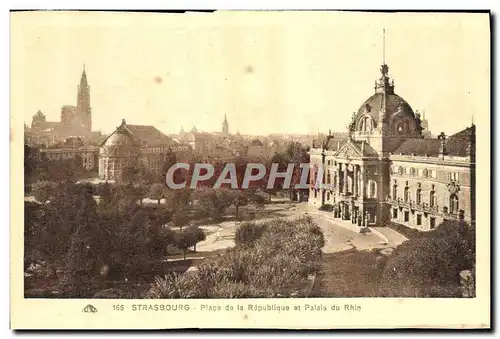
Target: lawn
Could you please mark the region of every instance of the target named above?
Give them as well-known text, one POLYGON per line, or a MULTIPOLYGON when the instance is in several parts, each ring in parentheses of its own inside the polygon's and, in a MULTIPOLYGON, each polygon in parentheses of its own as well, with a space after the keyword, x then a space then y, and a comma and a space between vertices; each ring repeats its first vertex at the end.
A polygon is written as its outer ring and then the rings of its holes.
POLYGON ((321 272, 317 276, 315 284, 311 292, 310 297, 375 297, 377 294, 378 284, 383 267, 378 263, 383 256, 376 251, 367 251, 350 250, 342 252, 323 254, 323 263, 321 272))

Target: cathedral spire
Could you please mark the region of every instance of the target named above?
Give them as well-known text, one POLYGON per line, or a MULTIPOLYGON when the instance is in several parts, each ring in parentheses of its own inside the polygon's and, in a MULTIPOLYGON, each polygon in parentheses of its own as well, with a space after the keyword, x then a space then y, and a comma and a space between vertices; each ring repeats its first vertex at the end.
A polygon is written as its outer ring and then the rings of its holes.
POLYGON ((80 81, 80 89, 82 89, 88 87, 87 76, 86 77, 85 62, 83 65, 83 69, 80 81))
POLYGON ((225 135, 229 135, 229 125, 227 119, 227 115, 225 114, 224 116, 224 120, 222 126, 222 133, 225 135))
POLYGON ((83 65, 83 69, 81 77, 80 82, 77 88, 77 105, 79 117, 81 123, 84 127, 86 132, 91 132, 92 128, 91 108, 90 101, 90 86, 89 88, 86 74, 85 63, 83 65))

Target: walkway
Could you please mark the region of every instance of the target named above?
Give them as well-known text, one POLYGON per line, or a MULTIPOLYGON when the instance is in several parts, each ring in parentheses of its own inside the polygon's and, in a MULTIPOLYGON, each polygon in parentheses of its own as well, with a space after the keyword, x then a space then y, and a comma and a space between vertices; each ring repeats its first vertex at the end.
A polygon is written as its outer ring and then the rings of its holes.
POLYGON ((405 237, 405 236, 390 228, 386 227, 369 227, 374 231, 376 231, 382 234, 388 241, 388 245, 391 247, 397 247, 409 239, 405 237))
MULTIPOLYGON (((385 227, 370 226, 369 229, 379 237, 379 244, 370 248, 376 248, 397 247, 408 239, 404 236, 396 231, 392 229, 385 227)), ((297 205, 297 209, 299 209, 305 213, 314 216, 320 216, 330 221, 334 224, 345 228, 357 233, 359 231, 359 227, 349 221, 341 220, 337 218, 334 218, 332 212, 321 211, 315 206, 307 204, 301 204, 297 205)))

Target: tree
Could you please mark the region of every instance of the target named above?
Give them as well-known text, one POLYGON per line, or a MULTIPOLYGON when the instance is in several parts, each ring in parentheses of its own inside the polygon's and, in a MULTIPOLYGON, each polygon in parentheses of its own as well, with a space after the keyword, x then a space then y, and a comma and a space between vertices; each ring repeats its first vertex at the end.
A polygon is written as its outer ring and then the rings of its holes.
POLYGON ((137 167, 132 165, 127 165, 122 171, 122 181, 127 182, 132 182, 138 180, 139 175, 139 171, 137 167))
POLYGON ((36 263, 41 260, 43 251, 40 245, 40 241, 43 231, 44 233, 43 222, 43 209, 39 204, 25 201, 24 206, 24 258, 25 270, 33 263, 36 263))
POLYGON ((113 203, 116 207, 120 213, 127 213, 136 209, 137 207, 137 201, 141 198, 140 193, 138 189, 135 185, 130 182, 126 183, 115 184, 112 189, 114 198, 113 199, 113 203))
POLYGON ((299 165, 305 163, 310 163, 310 157, 307 148, 298 142, 293 142, 288 145, 286 153, 290 162, 294 164, 294 170, 292 176, 290 193, 290 197, 292 200, 295 196, 296 191, 299 195, 309 189, 295 189, 295 185, 299 184, 302 176, 302 170, 299 165))
POLYGON ((201 241, 203 241, 207 238, 204 232, 200 227, 196 226, 192 226, 188 227, 187 232, 189 241, 189 245, 193 247, 194 252, 196 252, 196 244, 201 241))
POLYGON ((36 200, 42 203, 44 203, 53 198, 57 192, 58 186, 59 185, 54 182, 46 181, 41 181, 34 184, 33 185, 33 194, 36 200))
POLYGON ((197 243, 206 239, 206 236, 202 229, 196 226, 191 226, 185 229, 178 232, 175 237, 176 246, 183 251, 184 259, 186 259, 187 252, 190 247, 194 247, 194 252, 196 252, 196 245, 197 243))
POLYGON ((156 184, 151 185, 149 193, 150 198, 153 199, 157 200, 158 204, 158 206, 160 206, 161 200, 165 195, 165 190, 166 186, 164 184, 158 183, 154 183, 156 184))
POLYGON ((182 227, 187 225, 190 221, 189 216, 189 207, 185 206, 184 206, 176 208, 172 212, 172 221, 175 226, 179 226, 182 230, 182 227))
POLYGON ((140 180, 139 182, 135 184, 135 186, 138 198, 139 198, 140 203, 141 207, 143 203, 143 199, 146 197, 150 190, 150 187, 145 180, 140 180))
POLYGON ((204 189, 200 189, 196 191, 194 200, 198 202, 198 207, 204 216, 210 217, 214 220, 221 220, 222 217, 225 211, 233 202, 232 198, 233 194, 230 189, 216 189, 206 188, 204 189))
POLYGON ((228 192, 229 198, 234 206, 235 206, 235 210, 236 218, 240 217, 239 216, 239 208, 242 206, 246 205, 249 201, 248 197, 245 191, 241 190, 235 190, 231 192, 228 192))
POLYGON ((67 296, 80 297, 86 297, 90 295, 92 280, 96 274, 97 262, 101 255, 106 249, 102 244, 103 239, 101 229, 98 224, 97 211, 97 205, 92 195, 92 187, 81 185, 76 185, 68 189, 75 198, 75 203, 74 207, 77 212, 75 216, 67 252, 64 256, 64 273, 63 284, 65 288, 67 296))
POLYGON ((165 202, 168 209, 172 212, 176 209, 189 206, 192 204, 191 198, 191 191, 188 187, 183 189, 165 189, 164 194, 165 202))

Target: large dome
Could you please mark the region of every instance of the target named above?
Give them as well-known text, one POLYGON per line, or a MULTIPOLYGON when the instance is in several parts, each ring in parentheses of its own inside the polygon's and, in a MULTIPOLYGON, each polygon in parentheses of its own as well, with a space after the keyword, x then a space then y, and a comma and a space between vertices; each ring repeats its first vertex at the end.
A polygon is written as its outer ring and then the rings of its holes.
POLYGON ((124 146, 133 145, 133 141, 130 135, 127 134, 121 131, 117 131, 111 135, 105 142, 103 146, 105 147, 108 146, 124 146))
POLYGON ((402 137, 415 137, 421 135, 420 116, 416 115, 410 105, 401 97, 394 93, 394 81, 391 82, 388 76, 388 66, 384 64, 381 68, 382 77, 375 82, 375 94, 366 99, 353 118, 351 130, 360 132, 361 134, 366 133, 370 133, 376 129, 380 129, 381 119, 385 122, 384 130, 390 135, 402 137))
MULTIPOLYGON (((403 98, 396 94, 392 93, 393 94, 386 94, 386 99, 385 116, 390 120, 395 114, 413 119, 415 119, 415 115, 413 110, 411 107, 403 98)), ((364 102, 359 109, 356 116, 356 122, 363 116, 367 114, 371 116, 375 123, 374 129, 378 126, 380 117, 380 112, 383 107, 384 93, 375 93, 364 102)))
POLYGON ((127 132, 122 130, 119 127, 113 134, 108 137, 100 149, 100 153, 103 155, 115 155, 132 156, 138 151, 138 146, 131 136, 127 132))

